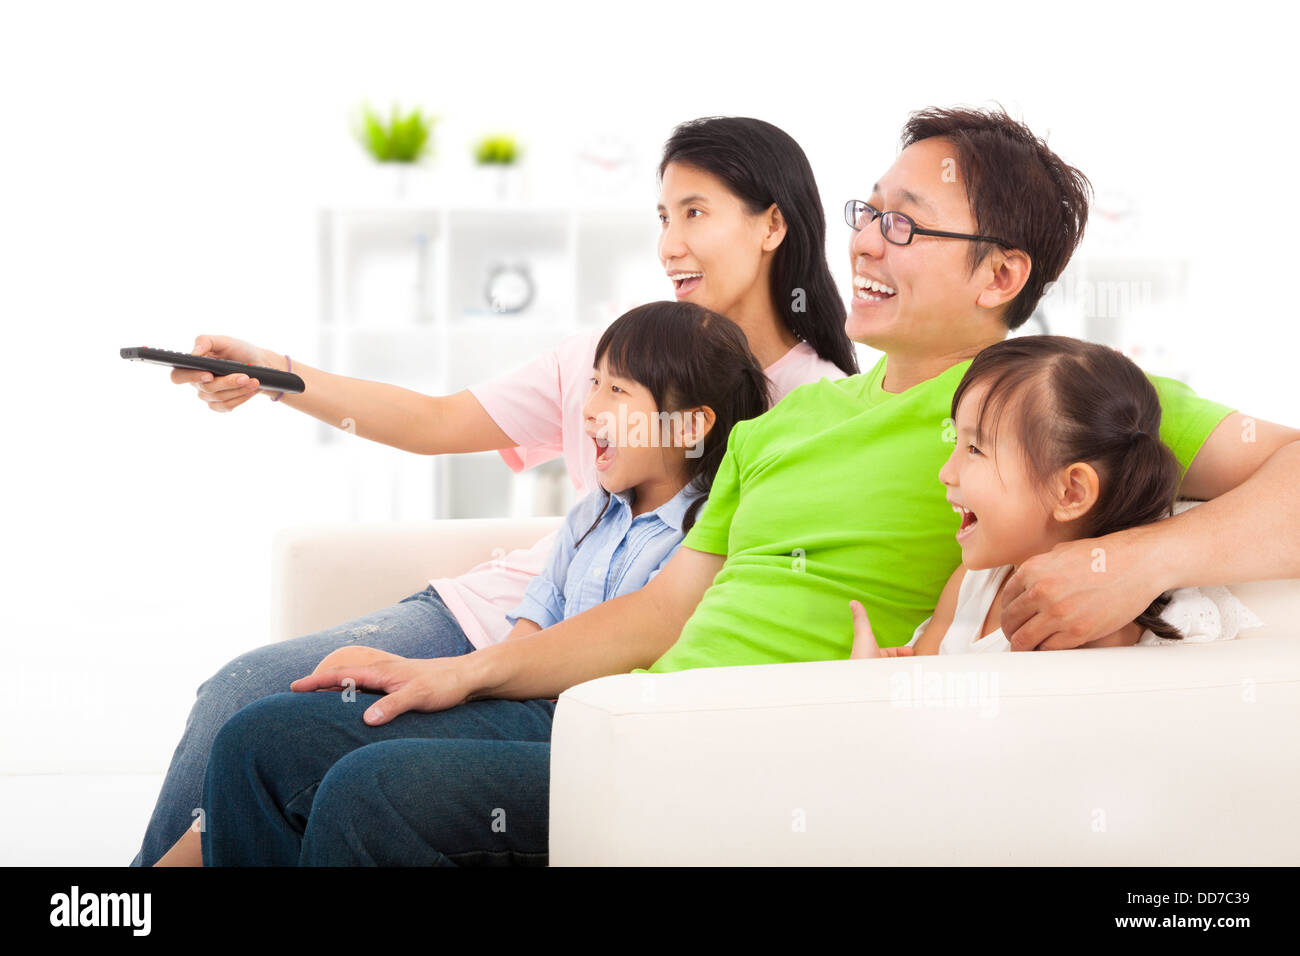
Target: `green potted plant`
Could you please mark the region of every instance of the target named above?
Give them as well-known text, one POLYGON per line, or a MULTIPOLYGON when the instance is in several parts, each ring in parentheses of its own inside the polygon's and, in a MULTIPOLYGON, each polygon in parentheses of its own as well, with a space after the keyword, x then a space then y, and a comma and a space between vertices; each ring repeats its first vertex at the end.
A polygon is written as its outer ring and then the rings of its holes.
POLYGON ((432 155, 431 133, 437 118, 417 108, 405 112, 395 104, 387 117, 367 104, 361 108, 354 130, 357 139, 373 159, 382 164, 391 164, 396 172, 397 192, 400 199, 405 193, 409 178, 409 171, 432 155))
POLYGON ((508 135, 490 135, 482 138, 475 147, 474 152, 476 162, 482 165, 498 164, 504 166, 512 165, 518 161, 520 154, 520 149, 515 138, 508 135))
POLYGON ((506 199, 518 191, 518 180, 516 168, 522 151, 515 137, 504 134, 493 134, 482 137, 473 148, 474 160, 482 171, 494 181, 496 199, 506 199))

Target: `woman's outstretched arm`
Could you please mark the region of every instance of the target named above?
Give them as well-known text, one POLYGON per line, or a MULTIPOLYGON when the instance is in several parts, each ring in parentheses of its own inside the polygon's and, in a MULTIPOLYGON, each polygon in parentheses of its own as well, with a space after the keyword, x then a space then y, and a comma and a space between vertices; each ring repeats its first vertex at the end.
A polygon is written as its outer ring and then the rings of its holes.
MULTIPOLYGON (((426 455, 487 451, 515 447, 512 441, 468 390, 444 396, 431 396, 393 385, 333 374, 293 361, 292 372, 304 380, 304 393, 283 393, 279 402, 335 427, 365 438, 407 451, 426 455)), ((230 411, 259 393, 260 384, 255 377, 239 383, 240 374, 217 376, 198 370, 174 369, 170 377, 175 384, 194 384, 200 397, 215 411, 230 411)), ((288 371, 286 356, 225 336, 199 335, 191 353, 288 371)))

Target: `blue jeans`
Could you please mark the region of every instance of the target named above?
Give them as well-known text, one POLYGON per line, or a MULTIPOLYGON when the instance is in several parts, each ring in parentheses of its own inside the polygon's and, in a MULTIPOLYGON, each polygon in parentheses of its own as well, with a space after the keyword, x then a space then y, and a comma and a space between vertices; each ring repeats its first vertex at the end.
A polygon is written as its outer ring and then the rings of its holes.
POLYGON ((436 713, 407 712, 376 728, 365 724, 361 715, 381 695, 332 691, 276 694, 248 705, 226 723, 216 737, 204 782, 202 850, 205 866, 250 865, 389 866, 546 864, 547 858, 550 735, 555 703, 549 700, 476 700, 436 713))
POLYGON ((223 724, 243 707, 261 698, 287 691, 290 682, 311 673, 326 655, 348 644, 370 646, 407 657, 426 658, 462 655, 474 650, 461 627, 431 585, 398 603, 330 629, 260 647, 227 663, 199 687, 181 739, 175 751, 139 851, 131 866, 152 866, 193 823, 202 799, 203 778, 212 744, 223 724))

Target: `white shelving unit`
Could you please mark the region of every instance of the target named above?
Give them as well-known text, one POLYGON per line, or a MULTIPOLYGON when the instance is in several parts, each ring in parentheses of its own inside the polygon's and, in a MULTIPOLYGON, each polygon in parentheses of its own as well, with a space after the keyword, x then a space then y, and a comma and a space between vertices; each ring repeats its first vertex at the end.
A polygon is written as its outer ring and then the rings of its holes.
MULTIPOLYGON (((568 335, 585 327, 602 328, 633 305, 667 297, 668 287, 654 260, 658 225, 652 206, 559 207, 532 204, 352 206, 323 209, 320 216, 321 314, 319 363, 329 371, 439 395, 452 393, 525 364, 568 335), (531 303, 519 313, 494 313, 487 297, 488 275, 499 265, 523 266, 535 288, 531 303)), ((341 465, 352 470, 356 520, 525 515, 564 512, 572 503, 573 491, 560 460, 518 476, 512 475, 495 452, 433 458, 401 454, 390 448, 360 449, 342 430, 321 424, 320 442, 339 449, 341 465)))
POLYGON ((1113 185, 1098 185, 1083 242, 1052 292, 1039 306, 1053 333, 1079 337, 1118 348, 1147 371, 1192 384, 1197 363, 1187 349, 1186 331, 1193 281, 1191 258, 1200 239, 1194 235, 1171 237, 1162 232, 1157 240, 1146 226, 1161 214, 1113 185))
MULTIPOLYGON (((1040 304, 1039 311, 1053 334, 1074 336, 1118 348, 1149 373, 1167 376, 1190 383, 1193 367, 1186 352, 1179 347, 1189 285, 1189 261, 1173 255, 1127 254, 1104 251, 1080 256, 1071 262, 1054 288, 1040 304)), ((1019 334, 1033 334, 1042 330, 1028 322, 1019 334)))

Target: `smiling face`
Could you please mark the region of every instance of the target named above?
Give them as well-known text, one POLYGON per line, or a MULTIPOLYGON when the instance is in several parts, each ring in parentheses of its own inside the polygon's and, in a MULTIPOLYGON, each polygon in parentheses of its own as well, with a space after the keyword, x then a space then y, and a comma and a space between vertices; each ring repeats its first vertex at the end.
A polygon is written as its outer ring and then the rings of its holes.
POLYGON ((976 431, 978 410, 988 386, 972 385, 963 395, 956 414, 956 446, 938 475, 947 489, 947 499, 963 517, 956 537, 962 548, 963 563, 969 570, 1019 564, 1029 557, 1050 550, 1055 543, 1066 539, 1063 525, 1058 522, 1028 468, 1014 425, 1018 414, 1015 401, 1003 410, 996 436, 982 435, 976 431))
POLYGON ((637 513, 653 509, 670 499, 685 483, 685 448, 681 446, 681 435, 671 430, 666 435, 660 431, 659 411, 648 389, 631 379, 613 374, 604 356, 593 372, 592 385, 583 407, 584 428, 591 441, 598 481, 610 493, 632 491, 637 513))
POLYGON ((751 214, 743 201, 728 189, 721 179, 696 167, 670 162, 663 172, 658 209, 661 223, 658 253, 678 300, 688 300, 732 318, 771 306, 770 267, 772 254, 781 238, 773 242, 766 213, 751 214))
MULTIPOLYGON (((849 250, 853 276, 853 293, 846 328, 849 338, 881 351, 933 355, 951 353, 971 342, 999 338, 1006 331, 993 311, 1006 299, 990 292, 998 254, 989 255, 972 274, 969 268, 969 240, 916 235, 905 247, 884 240, 878 219, 851 235, 849 250)), ((906 148, 865 199, 877 210, 903 212, 921 227, 968 234, 978 232, 964 186, 956 174, 955 150, 940 138, 921 140, 906 148)))

